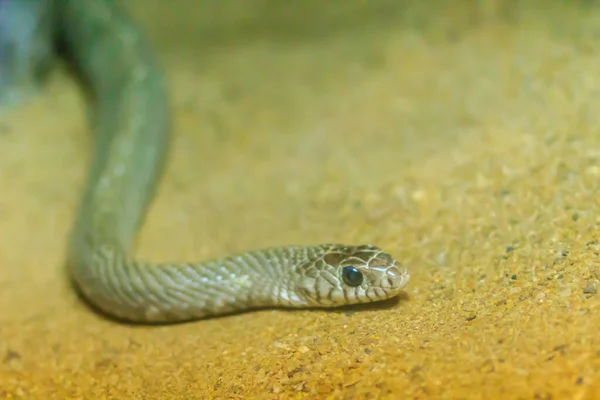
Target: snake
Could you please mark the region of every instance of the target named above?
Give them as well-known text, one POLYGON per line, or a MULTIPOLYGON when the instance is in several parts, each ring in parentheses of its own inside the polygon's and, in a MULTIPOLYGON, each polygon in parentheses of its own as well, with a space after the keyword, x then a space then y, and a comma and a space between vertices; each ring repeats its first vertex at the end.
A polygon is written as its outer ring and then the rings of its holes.
POLYGON ((56 0, 56 20, 58 35, 65 44, 67 54, 91 90, 93 97, 90 119, 94 135, 93 148, 85 185, 68 242, 66 269, 77 291, 97 310, 115 319, 133 322, 181 322, 264 308, 329 308, 384 300, 398 295, 410 279, 410 273, 391 254, 372 244, 329 244, 279 246, 247 251, 198 262, 153 262, 132 257, 134 241, 157 190, 170 149, 172 116, 164 75, 149 40, 122 3, 115 0, 56 0))

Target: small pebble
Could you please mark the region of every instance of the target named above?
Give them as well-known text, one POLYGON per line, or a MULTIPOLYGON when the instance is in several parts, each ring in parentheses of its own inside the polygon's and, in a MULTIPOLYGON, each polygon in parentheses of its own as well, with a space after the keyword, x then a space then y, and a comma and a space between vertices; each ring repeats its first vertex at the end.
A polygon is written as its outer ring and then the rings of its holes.
POLYGON ((572 215, 572 217, 573 221, 577 221, 579 218, 579 214, 575 213, 572 215))
POLYGON ((583 292, 585 294, 596 294, 597 292, 596 288, 594 284, 588 281, 584 287, 583 292))
POLYGON ((298 351, 301 353, 305 353, 309 351, 309 348, 308 347, 303 345, 298 348, 298 351))

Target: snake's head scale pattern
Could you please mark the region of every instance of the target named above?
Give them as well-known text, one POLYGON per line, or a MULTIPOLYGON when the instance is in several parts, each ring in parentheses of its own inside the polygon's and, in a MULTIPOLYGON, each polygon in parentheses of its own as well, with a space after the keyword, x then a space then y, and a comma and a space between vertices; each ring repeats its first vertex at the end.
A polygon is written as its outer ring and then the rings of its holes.
POLYGON ((351 246, 343 245, 328 245, 322 253, 316 254, 295 270, 300 275, 298 293, 301 293, 302 300, 310 306, 319 307, 334 307, 347 304, 366 303, 383 300, 396 296, 408 282, 410 278, 408 271, 399 265, 396 259, 376 246, 370 245, 351 246))

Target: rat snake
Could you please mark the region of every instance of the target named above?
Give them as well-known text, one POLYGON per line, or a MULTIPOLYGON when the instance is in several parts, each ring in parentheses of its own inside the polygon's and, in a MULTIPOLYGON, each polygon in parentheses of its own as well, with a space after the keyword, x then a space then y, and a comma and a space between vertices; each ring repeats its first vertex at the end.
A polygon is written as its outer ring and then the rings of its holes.
POLYGON ((115 318, 140 322, 177 322, 263 307, 329 307, 382 300, 397 295, 409 279, 409 274, 391 256, 375 246, 330 244, 268 248, 195 263, 185 262, 157 263, 135 259, 130 256, 133 239, 141 224, 162 171, 169 143, 170 117, 168 98, 160 69, 148 41, 117 0, 57 0, 57 19, 60 34, 77 67, 90 86, 95 97, 92 120, 95 136, 94 151, 86 186, 69 242, 68 255, 68 270, 72 279, 85 298, 103 312, 115 318))

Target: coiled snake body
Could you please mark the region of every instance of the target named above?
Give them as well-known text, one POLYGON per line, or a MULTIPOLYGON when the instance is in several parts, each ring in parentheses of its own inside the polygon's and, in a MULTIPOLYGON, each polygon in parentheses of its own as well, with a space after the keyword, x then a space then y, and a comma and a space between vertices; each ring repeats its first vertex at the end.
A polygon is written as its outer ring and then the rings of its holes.
POLYGON ((71 277, 84 296, 102 311, 116 318, 140 322, 176 322, 269 306, 294 307, 329 307, 380 300, 395 296, 409 280, 409 275, 391 256, 374 246, 319 245, 308 247, 283 247, 252 251, 224 258, 195 263, 151 263, 130 258, 132 243, 154 192, 167 150, 170 123, 167 96, 162 77, 149 44, 116 0, 58 0, 57 9, 60 31, 75 62, 93 89, 96 99, 94 111, 95 149, 86 188, 70 240, 68 266, 71 277))

